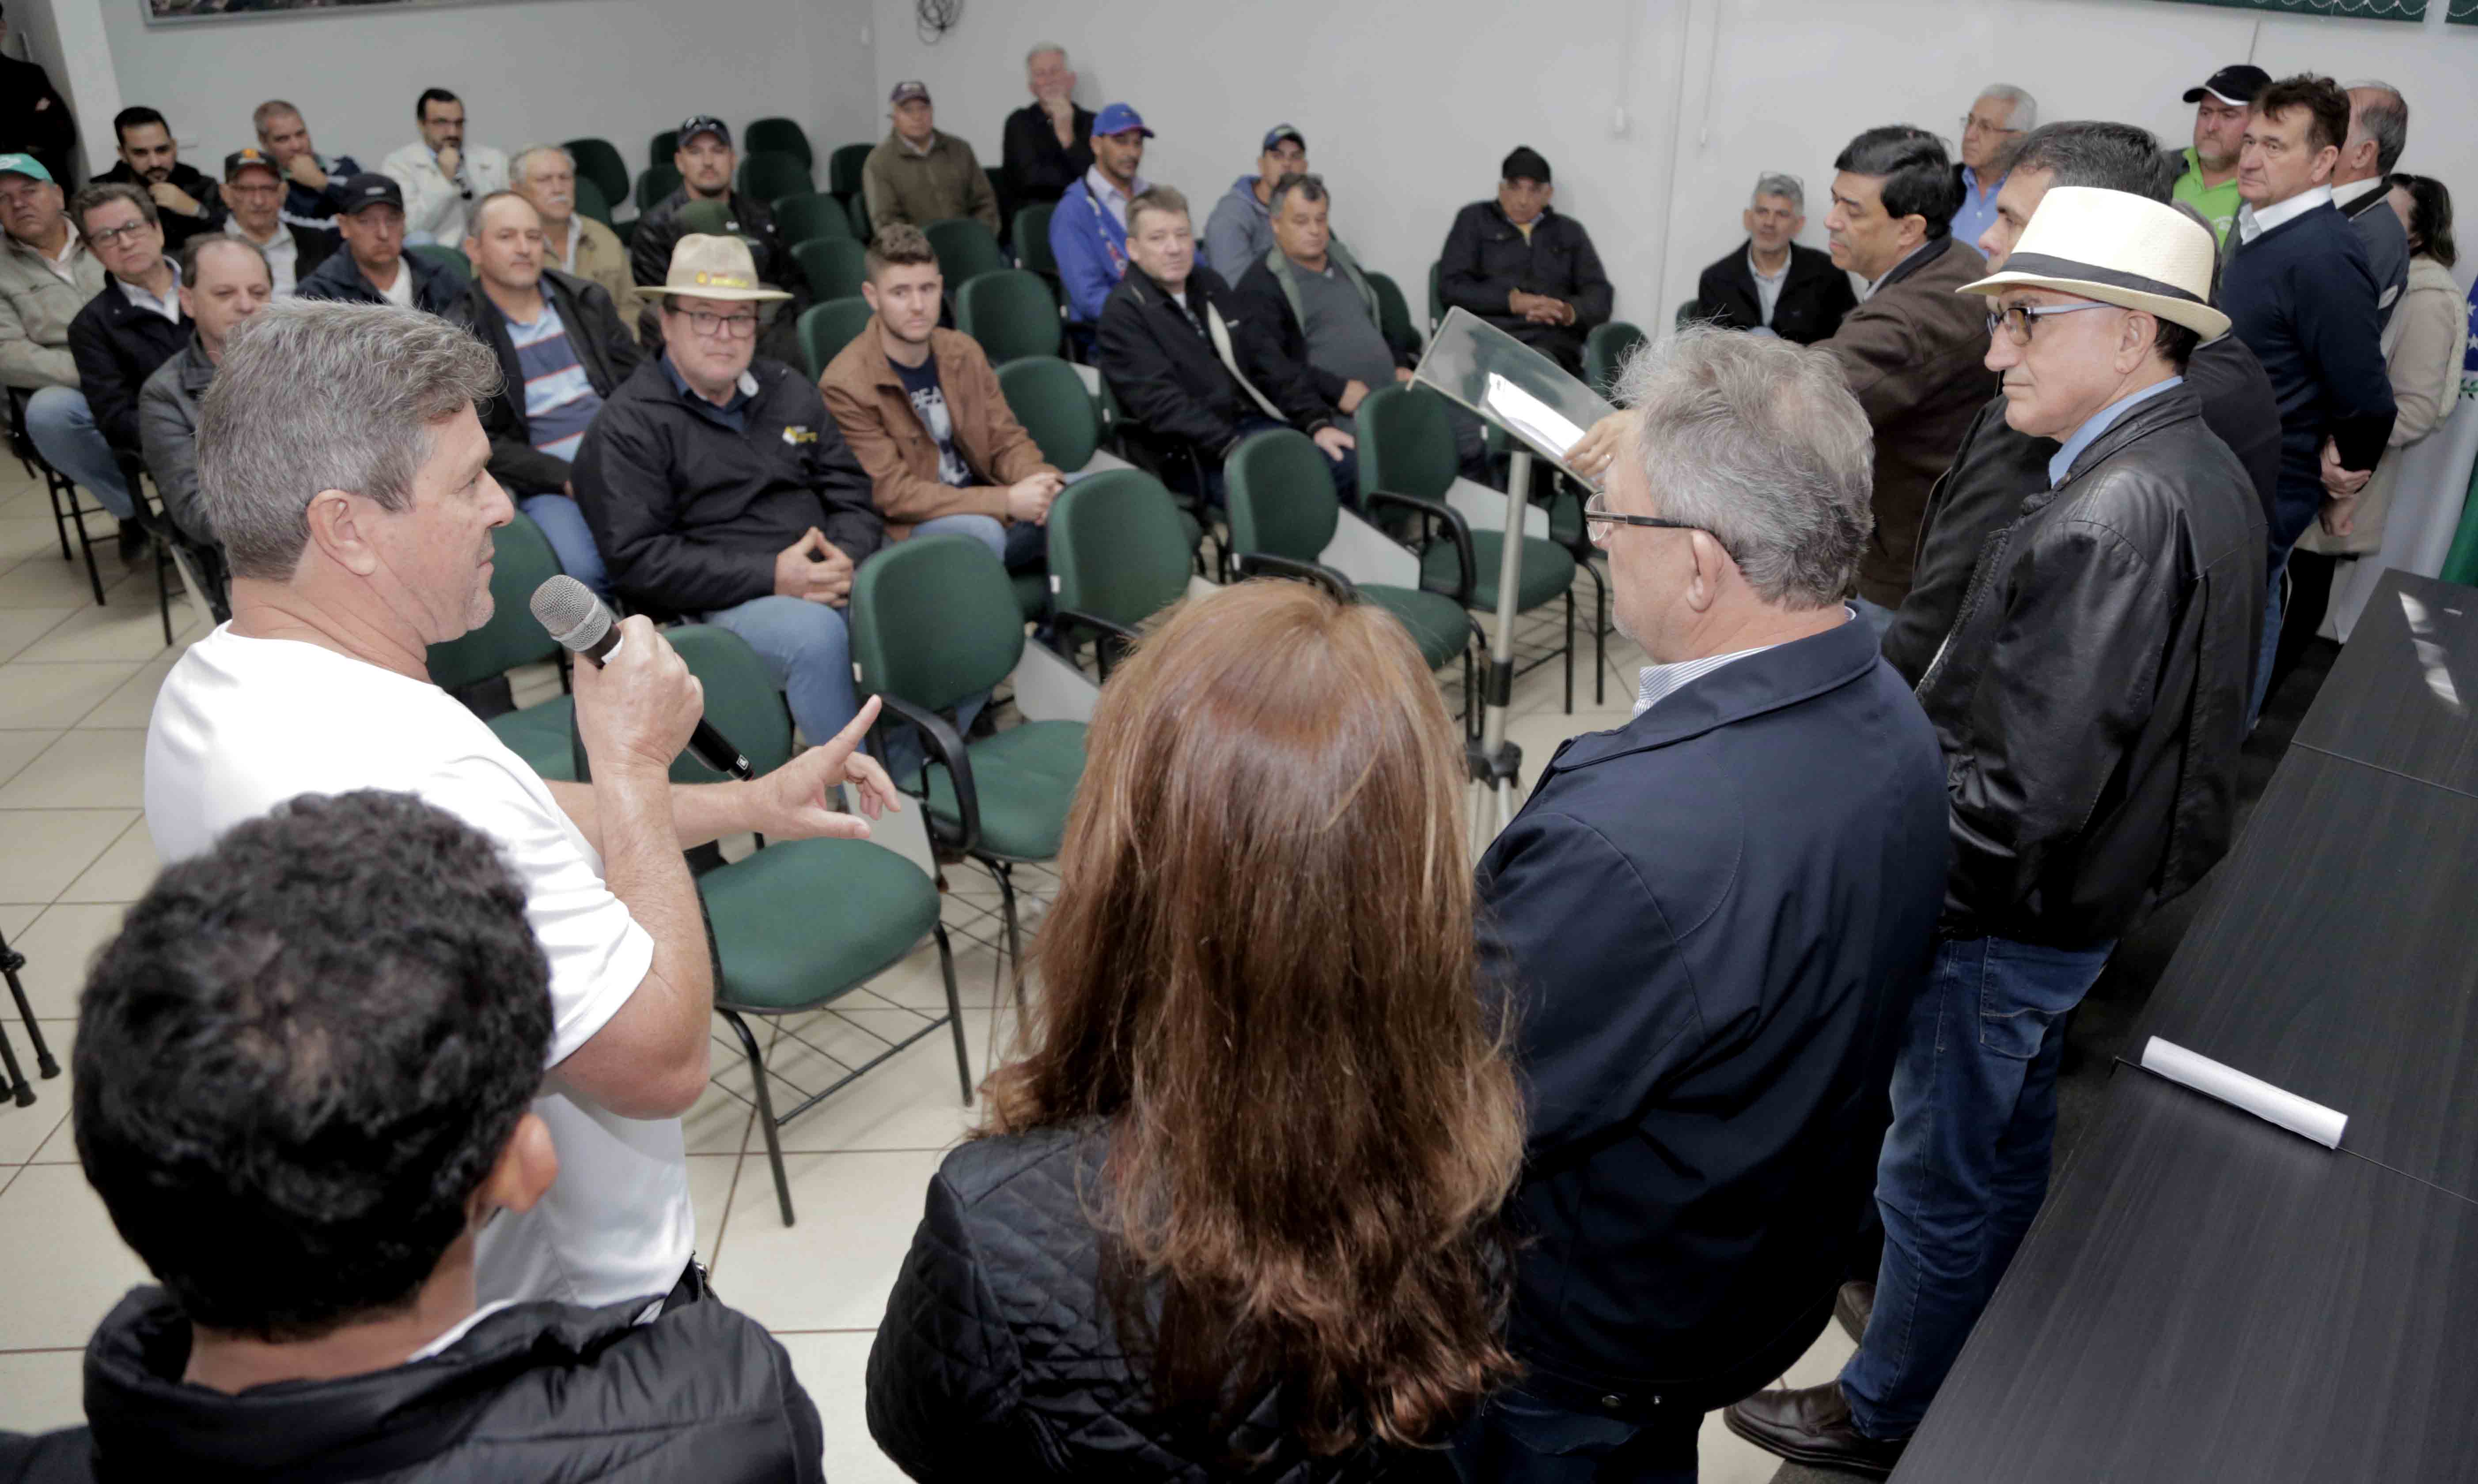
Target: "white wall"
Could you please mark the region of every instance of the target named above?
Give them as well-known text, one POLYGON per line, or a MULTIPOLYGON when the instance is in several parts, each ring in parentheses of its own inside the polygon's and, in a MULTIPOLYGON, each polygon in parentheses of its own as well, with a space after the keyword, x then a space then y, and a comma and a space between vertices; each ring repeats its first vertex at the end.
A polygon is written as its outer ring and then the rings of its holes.
MULTIPOLYGON (((254 141, 250 111, 272 95, 301 107, 322 152, 354 154, 367 167, 415 137, 413 100, 428 85, 448 88, 467 101, 471 140, 511 151, 528 142, 599 135, 615 143, 633 171, 645 167, 648 137, 695 113, 711 112, 738 128, 753 117, 781 113, 798 119, 822 148, 868 128, 874 73, 865 38, 871 21, 858 0, 528 0, 442 8, 329 10, 288 15, 149 27, 139 0, 54 0, 102 5, 121 97, 164 110, 191 163, 214 173, 221 154, 254 141)), ((109 116, 87 120, 81 122, 109 140, 109 116)))
MULTIPOLYGON (((1808 183, 1809 243, 1820 246, 1832 159, 1850 136, 1870 125, 1905 120, 1953 136, 1979 85, 2009 80, 2035 93, 2043 118, 2106 117, 2145 125, 2179 146, 2190 138, 2191 111, 2178 95, 2221 64, 2251 59, 2278 75, 2312 67, 2346 78, 2380 76, 2403 88, 2414 108, 2407 168, 2436 173, 2478 203, 2478 27, 2443 27, 2441 0, 2425 25, 2288 17, 2142 0, 1579 0, 1517 8, 1474 0, 1258 0, 1247 6, 1175 0, 1101 12, 1071 0, 966 7, 961 25, 934 46, 917 40, 909 0, 875 0, 876 100, 903 78, 927 82, 944 126, 995 162, 1003 115, 1025 101, 1021 57, 1039 38, 1067 43, 1082 79, 1079 102, 1131 101, 1156 130, 1145 172, 1208 204, 1252 164, 1262 131, 1289 120, 1309 138, 1311 163, 1336 190, 1336 226, 1367 262, 1397 276, 1415 304, 1455 209, 1491 191, 1499 159, 1518 141, 1542 150, 1557 172, 1557 205, 1590 228, 1618 290, 1618 314, 1652 326, 1693 291, 1699 269, 1739 240, 1738 214, 1759 170, 1789 169, 1808 183)), ((879 100, 871 133, 886 129, 879 100)))

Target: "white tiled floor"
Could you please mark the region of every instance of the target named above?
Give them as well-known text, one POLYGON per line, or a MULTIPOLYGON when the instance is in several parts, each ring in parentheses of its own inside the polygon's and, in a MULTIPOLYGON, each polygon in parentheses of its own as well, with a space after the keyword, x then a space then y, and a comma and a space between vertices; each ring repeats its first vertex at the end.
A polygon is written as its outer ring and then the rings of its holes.
MULTIPOLYGON (((95 607, 81 566, 62 562, 43 492, 11 463, 0 468, 0 935, 28 956, 24 984, 54 1053, 65 1064, 85 963, 150 880, 157 862, 139 812, 143 734, 155 691, 179 651, 163 645, 151 571, 125 572, 108 542, 98 550, 110 603, 95 607)), ((721 1295, 778 1332, 826 1420, 828 1475, 845 1484, 900 1477, 867 1438, 862 1389, 870 1340, 914 1227, 927 1177, 975 1116, 960 1102, 951 1043, 943 1028, 797 1119, 781 1135, 797 1225, 784 1226, 748 1096, 751 1079, 736 1038, 717 1020, 713 1086, 687 1120, 699 1243, 721 1295)), ((127 1287, 145 1278, 83 1179, 66 1124, 70 1089, 65 1071, 24 1109, 0 1101, 0 1428, 33 1430, 79 1418, 79 1351, 91 1326, 127 1287)), ((944 1005, 935 951, 926 948, 833 1011, 756 1027, 769 1051, 777 1099, 802 1097, 922 1022, 916 1011, 944 1005)), ((974 1074, 985 1073, 994 1019, 1002 1050, 1015 1019, 1001 967, 995 884, 969 871, 953 871, 948 909, 974 1074)), ((1566 736, 1625 722, 1640 651, 1611 635, 1606 710, 1592 710, 1590 639, 1579 642, 1577 714, 1563 714, 1561 669, 1546 665, 1518 681, 1509 734, 1522 748, 1529 781, 1566 736)), ((1704 1478, 1721 1484, 1769 1480, 1775 1462, 1729 1437, 1714 1419, 1706 1426, 1704 1478)), ((1849 1349, 1833 1330, 1792 1374, 1803 1380, 1828 1376, 1849 1349)), ((1547 613, 1525 621, 1523 644, 1554 643, 1556 622, 1547 613)), ((1036 924, 1053 879, 1033 872, 1024 916, 1036 924)), ((0 1021, 33 1072, 23 1026, 3 1007, 0 1021)), ((184 644, 204 631, 179 605, 173 618, 184 644)))

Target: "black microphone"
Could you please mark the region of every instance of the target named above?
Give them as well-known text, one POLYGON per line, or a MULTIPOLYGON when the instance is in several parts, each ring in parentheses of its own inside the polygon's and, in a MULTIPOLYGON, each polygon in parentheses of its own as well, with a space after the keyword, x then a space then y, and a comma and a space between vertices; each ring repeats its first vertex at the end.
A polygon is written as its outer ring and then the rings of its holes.
MULTIPOLYGON (((533 615, 562 646, 599 667, 621 646, 623 637, 610 610, 582 582, 563 573, 544 580, 529 602, 533 615)), ((745 781, 755 777, 753 765, 714 727, 701 718, 691 735, 687 747, 708 767, 745 781)))

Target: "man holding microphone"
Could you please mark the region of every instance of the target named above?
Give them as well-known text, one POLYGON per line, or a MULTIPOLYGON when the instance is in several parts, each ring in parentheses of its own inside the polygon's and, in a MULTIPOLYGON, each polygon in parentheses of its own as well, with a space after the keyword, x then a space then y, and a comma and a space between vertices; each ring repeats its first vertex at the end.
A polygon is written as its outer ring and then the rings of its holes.
POLYGON ((854 749, 874 713, 764 779, 705 787, 673 787, 667 771, 701 714, 702 688, 646 618, 630 618, 606 665, 575 667, 576 724, 591 764, 592 785, 545 782, 426 676, 425 650, 490 620, 493 533, 514 507, 487 470, 491 446, 475 413, 500 381, 495 356, 454 325, 392 307, 294 301, 271 305, 235 331, 199 414, 198 493, 231 563, 233 618, 186 652, 161 689, 147 742, 145 815, 167 862, 204 853, 224 831, 297 794, 374 788, 414 792, 490 835, 514 870, 549 965, 554 1028, 539 1112, 549 1126, 564 1173, 533 1210, 501 1218, 482 1235, 476 1264, 481 1301, 548 1299, 595 1306, 644 1298, 646 1316, 702 1295, 680 1117, 704 1091, 713 989, 711 954, 682 849, 730 833, 865 838, 868 825, 828 806, 833 789, 850 782, 871 816, 896 798, 884 772, 854 749))

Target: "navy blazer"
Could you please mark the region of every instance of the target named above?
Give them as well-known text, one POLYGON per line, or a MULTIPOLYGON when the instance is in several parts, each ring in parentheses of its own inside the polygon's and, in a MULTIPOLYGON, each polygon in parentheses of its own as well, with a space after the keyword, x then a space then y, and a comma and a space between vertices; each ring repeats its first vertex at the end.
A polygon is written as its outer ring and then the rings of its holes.
POLYGON ((1927 967, 1947 869, 1947 800, 1937 741, 1909 688, 1880 657, 1871 629, 1858 620, 1741 659, 1690 682, 1623 728, 1571 739, 1479 867, 1482 968, 1510 994, 1531 1118, 1525 1173, 1511 1209, 1523 1237, 1511 1337, 1531 1392, 1588 1410, 1626 1414, 1724 1405, 1771 1381, 1816 1335, 1867 1211, 1901 1028, 1927 967))

